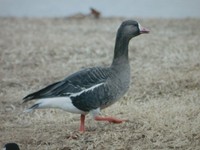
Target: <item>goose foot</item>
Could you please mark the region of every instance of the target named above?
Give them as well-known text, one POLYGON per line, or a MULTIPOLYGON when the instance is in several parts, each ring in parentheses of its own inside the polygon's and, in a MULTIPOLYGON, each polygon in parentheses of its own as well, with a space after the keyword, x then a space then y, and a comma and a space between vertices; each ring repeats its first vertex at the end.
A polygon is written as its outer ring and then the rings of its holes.
POLYGON ((108 122, 117 124, 122 123, 126 121, 127 121, 129 120, 116 119, 118 118, 110 117, 104 117, 96 116, 94 119, 97 121, 108 121, 108 122))

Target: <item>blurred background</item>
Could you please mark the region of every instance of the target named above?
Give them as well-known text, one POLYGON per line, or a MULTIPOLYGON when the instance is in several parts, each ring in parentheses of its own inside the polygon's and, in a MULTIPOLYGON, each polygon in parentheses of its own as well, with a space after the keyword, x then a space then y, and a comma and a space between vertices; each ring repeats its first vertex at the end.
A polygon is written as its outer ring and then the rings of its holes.
POLYGON ((116 0, 59 0, 0 0, 0 16, 26 17, 61 17, 73 15, 78 13, 89 14, 89 8, 92 7, 100 11, 103 17, 109 17, 114 16, 129 17, 148 17, 153 18, 151 17, 164 18, 185 18, 189 17, 196 18, 200 18, 200 0, 116 0))

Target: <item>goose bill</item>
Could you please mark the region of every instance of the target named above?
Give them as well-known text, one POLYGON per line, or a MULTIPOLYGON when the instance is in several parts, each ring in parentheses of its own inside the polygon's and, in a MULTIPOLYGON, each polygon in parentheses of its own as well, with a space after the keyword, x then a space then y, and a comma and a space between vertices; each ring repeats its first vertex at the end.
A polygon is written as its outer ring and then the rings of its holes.
POLYGON ((140 32, 140 34, 149 33, 151 31, 143 27, 138 23, 140 32))

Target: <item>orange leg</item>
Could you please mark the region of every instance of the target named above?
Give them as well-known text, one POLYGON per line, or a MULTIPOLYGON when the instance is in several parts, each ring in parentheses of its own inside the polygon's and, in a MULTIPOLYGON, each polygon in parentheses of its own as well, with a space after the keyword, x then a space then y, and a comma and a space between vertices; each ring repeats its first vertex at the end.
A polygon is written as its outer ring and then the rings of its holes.
POLYGON ((94 119, 97 121, 108 121, 112 123, 121 123, 125 121, 126 121, 128 120, 123 120, 111 117, 104 117, 96 116, 94 119))
POLYGON ((80 119, 81 123, 80 121, 80 132, 84 132, 85 130, 85 115, 81 114, 80 119))

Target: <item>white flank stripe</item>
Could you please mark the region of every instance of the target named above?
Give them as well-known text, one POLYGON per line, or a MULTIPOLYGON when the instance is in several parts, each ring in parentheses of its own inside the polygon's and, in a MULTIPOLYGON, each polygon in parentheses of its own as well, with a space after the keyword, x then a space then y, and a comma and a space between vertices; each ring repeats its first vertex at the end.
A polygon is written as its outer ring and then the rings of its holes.
POLYGON ((98 84, 93 86, 87 89, 85 89, 77 93, 66 93, 71 95, 69 96, 75 97, 79 95, 80 95, 85 92, 92 91, 96 88, 104 84, 105 83, 100 83, 98 84))

